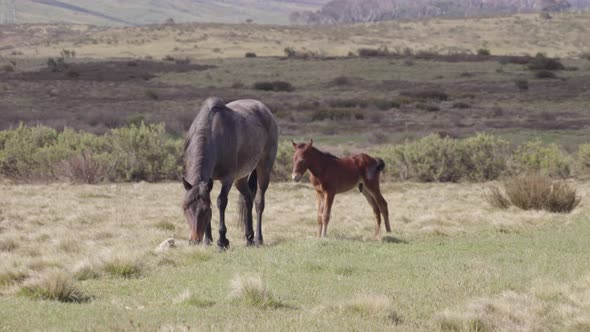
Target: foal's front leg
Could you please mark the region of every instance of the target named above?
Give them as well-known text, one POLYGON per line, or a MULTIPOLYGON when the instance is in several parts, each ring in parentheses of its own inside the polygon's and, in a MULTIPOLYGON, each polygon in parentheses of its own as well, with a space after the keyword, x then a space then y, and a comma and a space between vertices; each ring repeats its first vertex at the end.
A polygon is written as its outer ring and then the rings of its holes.
POLYGON ((233 183, 233 179, 226 179, 222 181, 222 186, 221 191, 218 197, 217 204, 219 211, 220 215, 219 238, 218 242, 217 242, 219 249, 224 250, 228 249, 230 244, 229 240, 226 237, 226 233, 227 231, 225 223, 225 210, 227 206, 229 192, 233 183))
POLYGON ((332 205, 334 200, 335 194, 329 192, 325 192, 324 195, 324 202, 322 214, 322 232, 321 237, 327 237, 327 229, 330 218, 330 216, 332 205))
POLYGON ((322 237, 323 224, 322 219, 323 221, 323 217, 324 197, 323 192, 319 191, 316 191, 317 201, 317 212, 318 232, 318 237, 322 237))

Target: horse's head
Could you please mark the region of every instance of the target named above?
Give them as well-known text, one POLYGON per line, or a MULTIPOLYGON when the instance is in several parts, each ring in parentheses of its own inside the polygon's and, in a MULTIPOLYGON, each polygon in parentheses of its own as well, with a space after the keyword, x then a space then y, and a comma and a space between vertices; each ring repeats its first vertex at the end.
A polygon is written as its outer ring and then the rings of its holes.
POLYGON ((199 244, 203 238, 206 227, 210 224, 212 215, 210 193, 214 182, 210 179, 208 182, 200 181, 193 186, 183 178, 183 183, 186 190, 183 206, 184 213, 191 230, 190 239, 189 244, 199 244))
POLYGON ((313 140, 310 140, 310 142, 306 144, 304 143, 298 144, 292 141, 292 144, 295 150, 293 158, 293 163, 292 180, 296 182, 300 181, 300 180, 309 167, 309 162, 310 152, 313 144, 313 140))

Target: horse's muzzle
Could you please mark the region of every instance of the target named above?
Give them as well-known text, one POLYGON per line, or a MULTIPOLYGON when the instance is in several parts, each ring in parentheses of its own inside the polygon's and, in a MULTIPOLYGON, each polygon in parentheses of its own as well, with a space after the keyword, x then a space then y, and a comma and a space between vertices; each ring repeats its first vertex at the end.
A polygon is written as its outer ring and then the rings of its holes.
POLYGON ((292 180, 295 182, 299 182, 302 177, 302 175, 294 173, 292 175, 292 180))

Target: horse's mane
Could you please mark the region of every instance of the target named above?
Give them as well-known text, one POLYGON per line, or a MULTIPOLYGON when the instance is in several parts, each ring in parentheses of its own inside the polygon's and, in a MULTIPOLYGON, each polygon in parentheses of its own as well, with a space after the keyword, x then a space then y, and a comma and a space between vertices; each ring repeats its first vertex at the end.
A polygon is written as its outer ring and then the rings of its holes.
POLYGON ((203 104, 200 110, 188 131, 184 146, 185 164, 185 179, 194 186, 198 185, 197 181, 200 180, 203 165, 205 157, 205 147, 210 139, 211 133, 211 125, 212 119, 215 113, 226 108, 225 103, 220 98, 210 97, 203 104))

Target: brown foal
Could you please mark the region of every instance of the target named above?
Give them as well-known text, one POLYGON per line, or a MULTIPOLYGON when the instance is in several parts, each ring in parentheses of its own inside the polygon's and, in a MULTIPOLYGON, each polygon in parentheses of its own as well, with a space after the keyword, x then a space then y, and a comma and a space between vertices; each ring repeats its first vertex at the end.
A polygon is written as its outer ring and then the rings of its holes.
POLYGON ((319 150, 313 147, 313 139, 308 143, 297 144, 292 142, 295 152, 293 159, 293 166, 292 179, 297 183, 308 169, 311 173, 310 180, 317 193, 318 225, 318 237, 326 237, 330 214, 335 195, 351 190, 357 186, 372 207, 376 219, 375 232, 375 237, 380 238, 381 222, 381 214, 384 220, 386 231, 391 232, 387 203, 381 194, 379 186, 380 173, 385 167, 383 160, 371 157, 364 153, 345 158, 340 158, 319 150))

